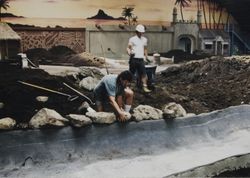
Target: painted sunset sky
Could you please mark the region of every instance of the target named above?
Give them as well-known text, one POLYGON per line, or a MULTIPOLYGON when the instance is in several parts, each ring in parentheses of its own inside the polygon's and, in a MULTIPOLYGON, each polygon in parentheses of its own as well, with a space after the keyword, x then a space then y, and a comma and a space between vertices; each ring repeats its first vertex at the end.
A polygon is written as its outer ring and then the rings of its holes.
MULTIPOLYGON (((135 8, 133 12, 137 17, 138 15, 138 20, 169 21, 172 19, 172 10, 175 5, 175 0, 10 0, 9 5, 7 12, 12 13, 16 15, 31 18, 31 17, 46 18, 87 18, 96 15, 99 9, 103 10, 109 15, 115 17, 121 17, 122 8, 127 6, 131 6, 135 8)), ((196 19, 196 0, 193 0, 191 6, 184 9, 184 14, 187 20, 192 20, 196 19)))
MULTIPOLYGON (((117 18, 122 16, 123 7, 134 7, 134 11, 132 13, 137 17, 137 22, 147 25, 170 25, 172 18, 173 8, 177 7, 178 19, 181 20, 181 15, 179 6, 174 4, 176 0, 9 0, 9 7, 5 12, 11 13, 17 16, 22 16, 27 18, 7 18, 2 20, 8 22, 15 24, 20 24, 33 25, 43 27, 58 25, 64 27, 82 27, 92 23, 120 24, 120 21, 101 21, 95 20, 93 21, 83 20, 96 15, 101 8, 107 15, 117 18)), ((184 20, 197 20, 197 0, 191 0, 190 6, 183 8, 184 20)), ((226 23, 227 12, 226 14, 225 11, 221 17, 221 23, 226 23)), ((204 3, 207 21, 208 21, 208 5, 204 3)), ((214 19, 219 19, 219 10, 214 15, 214 19)), ((204 24, 205 20, 202 12, 202 23, 204 24)))

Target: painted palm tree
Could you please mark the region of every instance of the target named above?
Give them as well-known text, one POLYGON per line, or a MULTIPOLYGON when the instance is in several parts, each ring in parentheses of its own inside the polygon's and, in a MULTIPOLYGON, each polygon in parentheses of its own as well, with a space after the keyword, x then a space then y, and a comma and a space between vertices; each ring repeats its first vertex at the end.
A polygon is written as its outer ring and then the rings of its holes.
POLYGON ((205 4, 206 0, 201 0, 203 12, 204 20, 206 28, 207 30, 208 28, 207 20, 206 13, 206 5, 205 4))
MULTIPOLYGON (((224 8, 221 2, 216 2, 218 3, 217 6, 217 11, 219 11, 219 15, 217 25, 217 29, 219 29, 221 21, 222 15, 224 8)), ((226 11, 226 10, 225 9, 225 11, 226 11)))
POLYGON ((136 25, 138 23, 137 19, 139 18, 136 16, 132 16, 132 25, 136 25))
POLYGON ((2 8, 6 10, 7 10, 8 6, 9 8, 8 2, 9 4, 9 0, 0 0, 0 23, 1 21, 1 17, 2 13, 1 12, 2 8))
POLYGON ((212 29, 212 23, 213 25, 213 29, 219 28, 219 26, 221 19, 223 8, 221 1, 215 0, 202 0, 203 11, 205 23, 206 25, 206 29, 212 29), (216 13, 219 13, 219 17, 218 22, 216 22, 216 13), (208 19, 207 21, 207 17, 208 15, 208 19), (206 10, 207 8, 208 12, 206 10), (212 21, 213 19, 213 23, 212 21))
POLYGON ((131 23, 131 20, 133 16, 133 13, 132 13, 134 9, 133 7, 124 7, 122 12, 122 16, 124 16, 128 21, 128 25, 132 24, 131 23))
POLYGON ((175 5, 179 5, 180 7, 180 9, 182 21, 184 21, 183 12, 183 8, 189 6, 189 3, 191 3, 191 0, 176 0, 175 5))
POLYGON ((211 23, 212 25, 211 18, 212 12, 211 8, 212 8, 211 4, 211 0, 207 0, 208 7, 208 11, 209 15, 208 13, 209 17, 209 29, 211 29, 212 28, 211 23))
POLYGON ((216 15, 218 11, 218 5, 217 0, 211 0, 212 6, 212 11, 213 25, 213 29, 216 29, 216 24, 217 26, 216 19, 216 15))
POLYGON ((210 23, 209 21, 210 25, 210 29, 216 29, 216 24, 217 26, 216 19, 216 15, 218 11, 218 5, 219 1, 217 0, 207 0, 209 8, 210 23))
POLYGON ((201 10, 202 9, 201 4, 201 0, 195 0, 197 1, 196 4, 197 2, 196 7, 197 5, 197 10, 201 10))

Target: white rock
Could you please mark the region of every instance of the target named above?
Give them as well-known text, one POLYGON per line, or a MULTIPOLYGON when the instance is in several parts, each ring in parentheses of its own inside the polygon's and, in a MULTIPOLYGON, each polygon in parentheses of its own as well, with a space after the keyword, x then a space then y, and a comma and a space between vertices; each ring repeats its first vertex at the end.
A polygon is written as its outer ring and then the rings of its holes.
POLYGON ((96 78, 95 78, 88 76, 90 77, 87 77, 81 80, 81 82, 79 84, 80 87, 86 89, 90 91, 93 90, 98 83, 100 81, 96 78))
POLYGON ((125 112, 125 119, 126 121, 130 120, 132 116, 131 115, 129 112, 125 112))
POLYGON ((88 117, 84 115, 72 114, 70 114, 66 116, 67 118, 74 127, 81 127, 83 126, 92 124, 92 120, 88 117))
POLYGON ((48 101, 48 97, 46 96, 37 96, 36 99, 38 101, 44 103, 48 101))
POLYGON ((14 128, 16 124, 16 121, 14 119, 7 117, 5 118, 0 119, 0 129, 3 130, 9 130, 14 128))
POLYGON ((33 128, 39 128, 45 126, 65 126, 65 122, 66 123, 69 121, 63 117, 58 113, 54 110, 46 108, 43 108, 34 115, 31 119, 29 123, 29 125, 33 128))
POLYGON ((135 118, 136 121, 147 120, 151 120, 149 119, 155 120, 162 119, 163 117, 163 112, 160 110, 147 105, 140 105, 134 109, 133 112, 135 112, 131 115, 135 118))
POLYGON ((187 115, 186 110, 179 104, 174 103, 176 102, 173 102, 166 104, 163 110, 164 119, 165 118, 169 118, 184 117, 187 115))
POLYGON ((0 109, 4 108, 4 103, 2 102, 0 102, 0 109))
POLYGON ((116 117, 114 113, 104 112, 88 112, 87 111, 86 116, 90 117, 93 122, 93 123, 106 124, 110 124, 116 121, 116 117))

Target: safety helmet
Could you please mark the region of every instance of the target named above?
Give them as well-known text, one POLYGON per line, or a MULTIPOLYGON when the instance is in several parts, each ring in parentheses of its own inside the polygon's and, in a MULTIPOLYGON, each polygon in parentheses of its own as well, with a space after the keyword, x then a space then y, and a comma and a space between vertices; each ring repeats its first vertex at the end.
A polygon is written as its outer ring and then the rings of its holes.
POLYGON ((145 31, 145 27, 143 25, 139 24, 140 25, 137 25, 135 30, 141 33, 144 33, 145 31))

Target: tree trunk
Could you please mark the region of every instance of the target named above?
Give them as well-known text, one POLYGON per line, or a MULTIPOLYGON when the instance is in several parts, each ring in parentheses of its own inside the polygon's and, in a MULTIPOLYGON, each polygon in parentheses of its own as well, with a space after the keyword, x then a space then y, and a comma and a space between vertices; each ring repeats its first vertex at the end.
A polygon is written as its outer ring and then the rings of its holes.
POLYGON ((214 0, 213 2, 213 11, 212 15, 213 19, 213 29, 216 29, 216 17, 215 17, 217 12, 217 8, 218 6, 214 0))
POLYGON ((184 22, 183 11, 182 10, 182 6, 180 4, 181 17, 183 22, 184 22))
POLYGON ((201 9, 200 0, 197 0, 197 10, 200 10, 201 9))
POLYGON ((217 29, 219 29, 220 22, 222 14, 222 12, 223 8, 221 6, 220 8, 220 12, 217 25, 217 29))
POLYGON ((2 14, 1 11, 1 6, 0 8, 0 23, 1 21, 2 14))
POLYGON ((204 5, 205 1, 204 3, 205 0, 202 0, 202 4, 203 10, 204 18, 206 29, 208 29, 207 21, 206 17, 205 4, 204 5))
POLYGON ((211 1, 209 0, 206 2, 208 3, 209 17, 209 29, 211 29, 211 1))

